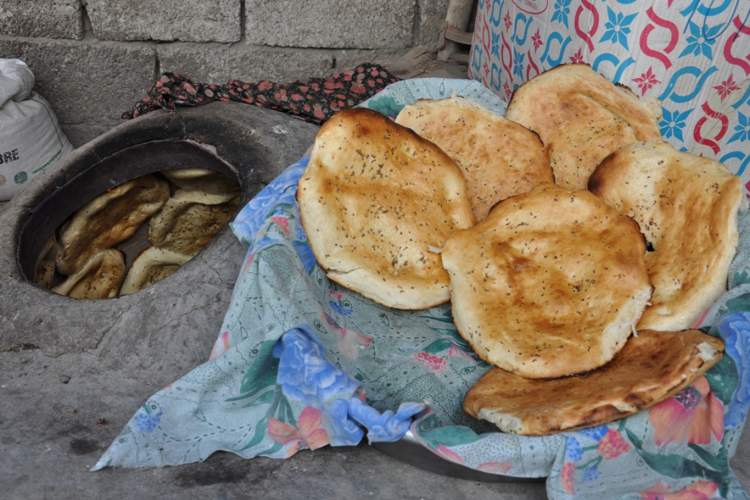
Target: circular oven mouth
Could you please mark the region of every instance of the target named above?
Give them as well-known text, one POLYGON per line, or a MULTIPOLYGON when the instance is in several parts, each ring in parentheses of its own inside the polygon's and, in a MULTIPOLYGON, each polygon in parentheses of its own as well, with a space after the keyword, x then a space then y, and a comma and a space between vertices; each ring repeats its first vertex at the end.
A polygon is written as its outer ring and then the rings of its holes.
POLYGON ((176 272, 220 234, 247 198, 247 188, 237 170, 212 152, 208 147, 184 139, 146 142, 120 150, 110 156, 77 168, 72 164, 73 176, 60 172, 54 182, 55 188, 31 207, 17 234, 16 261, 21 274, 26 281, 57 294, 79 299, 107 299, 138 292, 176 272), (156 194, 149 200, 137 198, 133 193, 149 185, 156 194), (130 193, 117 198, 124 191, 130 193), (114 229, 124 227, 125 231, 114 229))

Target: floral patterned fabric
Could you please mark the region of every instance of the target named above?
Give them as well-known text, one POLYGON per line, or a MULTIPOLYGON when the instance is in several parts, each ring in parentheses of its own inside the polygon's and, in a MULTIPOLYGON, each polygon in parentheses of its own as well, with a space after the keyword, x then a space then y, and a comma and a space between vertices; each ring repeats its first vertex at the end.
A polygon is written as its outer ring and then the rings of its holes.
POLYGON ((275 382, 281 387, 281 402, 301 405, 299 432, 285 422, 272 417, 268 422, 269 433, 274 441, 284 445, 294 440, 294 445, 287 452, 292 454, 303 445, 313 449, 329 444, 336 446, 356 445, 360 442, 366 429, 369 442, 392 442, 401 439, 409 428, 413 416, 426 408, 422 403, 402 403, 395 413, 389 410, 381 413, 364 403, 365 393, 361 391, 358 384, 339 368, 328 361, 325 356, 325 349, 315 338, 315 334, 305 327, 286 332, 274 345, 272 355, 279 360, 275 382), (317 426, 311 428, 304 416, 315 414, 317 426))
POLYGON ((232 80, 224 84, 195 83, 183 76, 172 73, 164 73, 152 87, 146 96, 137 103, 132 110, 123 114, 123 119, 130 119, 157 109, 173 110, 178 106, 196 106, 215 101, 235 101, 293 114, 313 123, 321 123, 337 111, 354 106, 372 96, 399 79, 378 64, 362 64, 351 70, 334 74, 326 78, 313 78, 307 81, 298 81, 290 83, 280 83, 263 80, 256 83, 232 80))
MULTIPOLYGON (((727 353, 718 365, 673 398, 625 419, 593 428, 541 437, 525 437, 497 432, 493 427, 464 415, 461 404, 465 392, 488 368, 455 331, 448 305, 415 312, 389 310, 329 281, 315 261, 301 225, 295 199, 296 185, 309 159, 304 158, 286 170, 244 207, 231 227, 248 248, 222 328, 209 361, 148 399, 95 466, 139 467, 186 463, 201 460, 218 450, 228 450, 244 457, 265 456, 285 458, 305 448, 353 444, 368 432, 371 440, 402 434, 410 422, 409 435, 441 458, 486 472, 521 477, 546 477, 549 498, 678 498, 747 497, 729 466, 750 406, 750 284, 740 265, 733 267, 735 287, 703 317, 707 331, 724 339, 727 353)), ((404 105, 419 98, 443 97, 457 93, 495 110, 503 105, 474 82, 424 80, 399 82, 363 105, 392 116, 404 105)), ((742 215, 741 250, 734 263, 748 262, 750 215, 742 215)))

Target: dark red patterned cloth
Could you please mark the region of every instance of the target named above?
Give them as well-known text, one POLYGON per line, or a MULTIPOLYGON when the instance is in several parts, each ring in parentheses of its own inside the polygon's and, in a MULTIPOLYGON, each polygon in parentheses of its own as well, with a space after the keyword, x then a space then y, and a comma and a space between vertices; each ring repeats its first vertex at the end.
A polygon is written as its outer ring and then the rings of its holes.
POLYGON ((136 103, 132 110, 123 114, 123 119, 130 119, 158 109, 174 110, 178 106, 197 106, 215 101, 235 101, 272 109, 296 115, 307 121, 321 123, 340 110, 352 107, 374 95, 399 79, 378 64, 362 64, 351 70, 337 73, 326 78, 313 78, 307 81, 297 81, 290 83, 280 83, 264 80, 254 83, 232 80, 224 84, 213 84, 195 83, 183 76, 172 73, 163 74, 143 99, 136 103))

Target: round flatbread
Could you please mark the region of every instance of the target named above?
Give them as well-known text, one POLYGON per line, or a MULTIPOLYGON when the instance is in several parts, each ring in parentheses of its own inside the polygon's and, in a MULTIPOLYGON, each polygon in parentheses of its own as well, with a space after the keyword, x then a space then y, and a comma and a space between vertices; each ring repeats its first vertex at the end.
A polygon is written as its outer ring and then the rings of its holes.
POLYGON ((556 67, 530 80, 515 91, 505 117, 519 123, 538 133, 549 150, 550 160, 556 183, 570 189, 585 189, 590 175, 604 158, 621 147, 639 141, 661 139, 658 123, 662 108, 656 100, 641 100, 627 88, 612 83, 586 65, 570 64, 556 67))
POLYGON ((167 170, 160 172, 171 181, 195 180, 201 178, 209 177, 215 174, 214 170, 197 168, 183 168, 181 169, 167 170))
POLYGON ((491 364, 530 378, 557 377, 594 369, 608 362, 624 344, 641 315, 651 294, 644 258, 645 244, 635 221, 618 213, 588 191, 571 192, 554 185, 546 185, 502 202, 491 211, 487 219, 468 230, 457 232, 449 238, 442 252, 443 265, 451 276, 453 317, 461 336, 469 342, 480 357, 491 364))
POLYGON ((632 338, 610 363, 589 373, 556 379, 533 380, 496 368, 491 369, 469 390, 464 400, 464 409, 469 415, 494 423, 503 431, 526 435, 540 435, 602 424, 630 415, 670 397, 692 383, 721 359, 724 347, 721 340, 692 329, 691 331, 665 332, 642 331, 632 338))
POLYGON ((188 255, 182 254, 165 249, 149 247, 140 254, 133 262, 122 285, 120 295, 128 295, 139 291, 169 276, 175 272, 192 257, 188 255))
POLYGON ((240 196, 208 194, 203 192, 178 190, 167 202, 161 211, 149 221, 149 228, 148 239, 153 246, 192 256, 196 254, 211 241, 211 239, 224 229, 240 207, 240 196), (206 201, 220 201, 220 204, 207 204, 206 201))
POLYGON ((198 169, 186 169, 180 170, 165 171, 161 172, 164 176, 178 188, 182 190, 197 191, 212 194, 238 196, 240 193, 240 188, 236 180, 213 171, 198 169))
POLYGON ((331 279, 383 305, 401 309, 423 309, 449 300, 449 277, 441 265, 439 252, 446 239, 454 230, 471 226, 474 221, 464 179, 459 167, 437 146, 374 111, 358 109, 338 113, 322 126, 316 138, 307 169, 300 181, 297 193, 302 222, 315 257, 331 279))
POLYGON ((55 293, 77 299, 103 299, 116 297, 125 276, 125 264, 123 255, 119 250, 109 249, 98 252, 90 257, 76 273, 68 277, 63 283, 52 289, 55 293))
POLYGON ((589 188, 611 206, 635 219, 653 249, 645 258, 654 291, 651 301, 637 328, 660 330, 677 330, 691 327, 701 314, 726 291, 729 268, 738 244, 737 213, 745 198, 741 179, 729 173, 723 165, 710 159, 680 152, 665 142, 635 144, 620 150, 609 157, 599 166, 589 181, 589 188))
POLYGON ((423 100, 405 107, 396 118, 396 122, 409 128, 437 145, 451 157, 461 169, 467 181, 467 187, 476 221, 482 221, 496 203, 511 196, 527 192, 539 184, 554 182, 546 150, 538 136, 523 126, 488 111, 459 97, 440 100, 423 100))
POLYGON ((145 220, 160 210, 169 197, 170 193, 168 184, 152 175, 147 175, 119 185, 96 198, 77 212, 62 230, 60 240, 62 250, 57 257, 56 264, 59 272, 66 275, 71 275, 81 268, 90 257, 101 250, 110 248, 130 237, 145 220))

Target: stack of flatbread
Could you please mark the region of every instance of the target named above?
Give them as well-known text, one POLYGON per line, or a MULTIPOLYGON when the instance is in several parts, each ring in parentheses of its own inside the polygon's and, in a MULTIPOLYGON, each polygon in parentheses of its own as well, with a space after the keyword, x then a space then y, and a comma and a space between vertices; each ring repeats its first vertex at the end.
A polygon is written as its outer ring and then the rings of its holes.
MULTIPOLYGON (((42 262, 53 259, 58 272, 67 277, 63 282, 52 288, 52 292, 78 299, 92 299, 113 298, 117 296, 126 273, 125 259, 123 253, 114 247, 132 236, 143 222, 160 210, 169 197, 170 189, 166 182, 150 174, 122 184, 96 198, 78 211, 60 231, 60 242, 50 244, 48 253, 42 258, 42 262)), ((47 271, 47 278, 51 279, 51 272, 47 271)), ((37 269, 45 269, 41 264, 37 269)))
POLYGON ((235 182, 212 171, 200 169, 184 169, 163 172, 159 175, 147 175, 122 184, 99 196, 77 211, 44 248, 37 263, 34 282, 56 293, 77 299, 98 299, 111 298, 136 292, 170 275, 202 249, 228 222, 239 207, 239 189, 235 182), (124 253, 119 247, 126 244, 147 221, 150 246, 140 253, 128 268, 124 253))
POLYGON ((151 245, 138 255, 133 262, 120 290, 120 295, 128 295, 141 290, 169 276, 198 253, 219 231, 223 229, 239 208, 240 197, 237 185, 225 177, 209 170, 199 169, 184 169, 163 172, 164 176, 178 188, 166 202, 160 212, 149 220, 148 240, 151 245))
POLYGON ((626 88, 613 84, 584 65, 565 65, 536 77, 517 90, 503 118, 460 98, 418 102, 404 108, 394 121, 366 109, 339 112, 321 128, 297 192, 302 222, 315 257, 329 278, 387 307, 418 310, 451 301, 455 326, 480 357, 494 366, 467 394, 463 406, 470 415, 493 422, 504 432, 542 434, 604 423, 645 409, 683 389, 722 358, 722 341, 693 329, 701 313, 726 289, 727 272, 737 246, 736 213, 745 199, 740 181, 717 162, 677 151, 660 139, 658 102, 642 101, 626 88))

